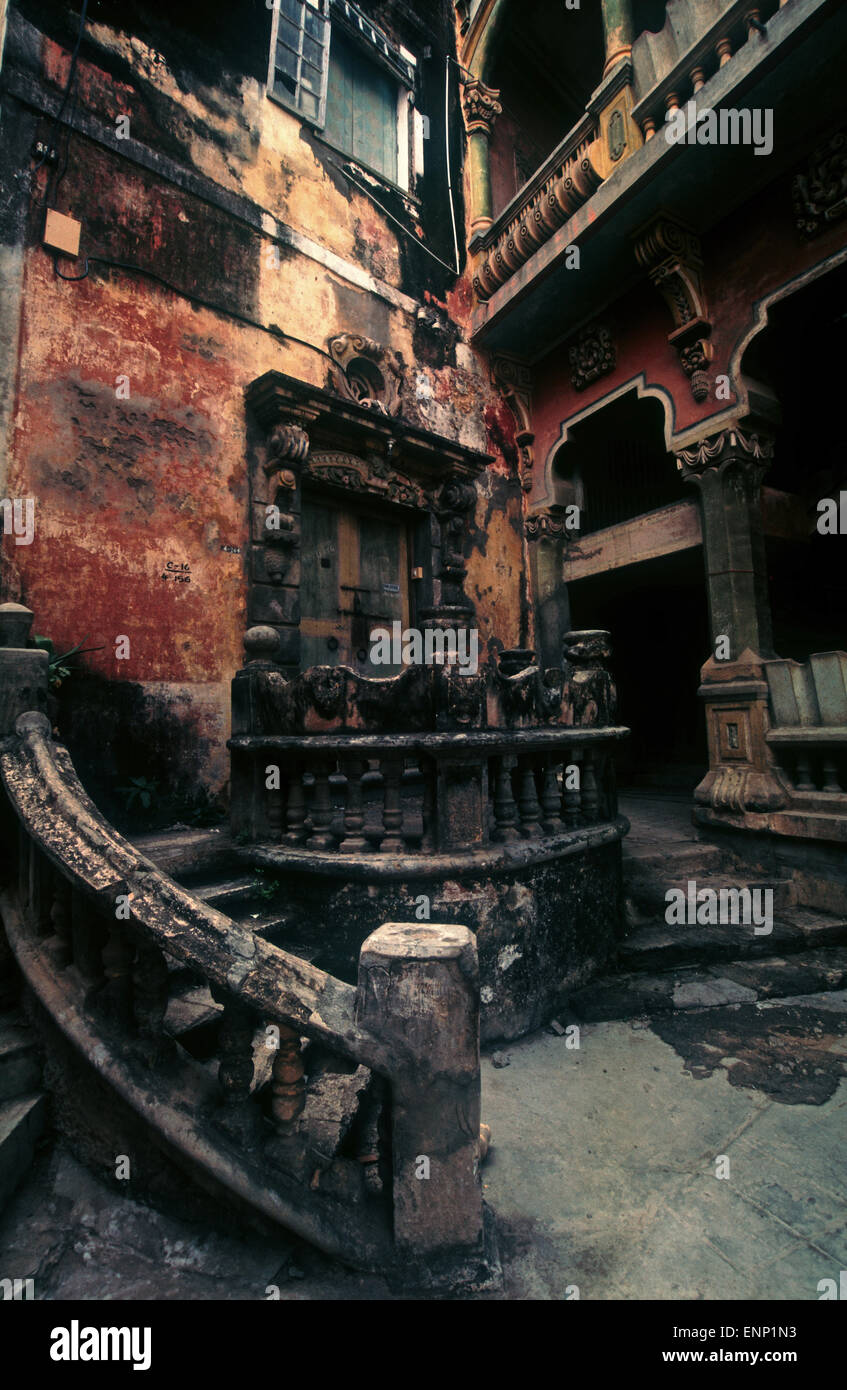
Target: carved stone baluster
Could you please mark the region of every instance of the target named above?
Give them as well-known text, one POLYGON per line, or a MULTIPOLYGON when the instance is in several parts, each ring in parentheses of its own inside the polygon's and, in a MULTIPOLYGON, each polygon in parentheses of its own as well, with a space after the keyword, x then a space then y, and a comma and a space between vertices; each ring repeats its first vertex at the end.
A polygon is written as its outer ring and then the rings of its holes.
POLYGON ((54 873, 53 901, 50 911, 50 918, 54 934, 54 939, 49 950, 55 965, 58 969, 63 969, 72 961, 73 955, 70 908, 70 886, 62 876, 54 873))
POLYGON ((496 758, 494 809, 495 828, 492 837, 499 842, 509 842, 521 838, 517 829, 518 808, 513 795, 512 772, 517 763, 513 755, 503 755, 496 758))
POLYGON ((33 843, 30 854, 29 899, 32 922, 39 938, 49 937, 52 930, 50 913, 52 900, 52 870, 46 858, 33 843))
POLYGON ((582 809, 585 819, 590 823, 596 821, 598 817, 599 801, 599 792, 597 780, 595 755, 592 749, 586 749, 583 760, 582 773, 582 809))
POLYGON ((330 850, 335 847, 335 841, 330 831, 333 815, 329 776, 330 766, 324 759, 314 765, 314 784, 311 808, 312 833, 306 842, 307 849, 330 850))
POLYGON ((573 758, 574 754, 572 749, 566 753, 563 766, 562 783, 562 818, 568 828, 574 828, 579 824, 581 811, 581 765, 574 763, 573 758), (573 772, 568 771, 577 767, 578 780, 576 785, 568 785, 574 781, 573 772))
POLYGON ((143 940, 138 946, 133 973, 133 1012, 139 1036, 145 1053, 150 1063, 156 1065, 172 1053, 172 1042, 164 1034, 163 1025, 169 997, 169 981, 167 965, 163 954, 159 947, 143 940))
POLYGON ((302 778, 302 769, 297 761, 292 759, 288 769, 286 820, 287 831, 281 837, 283 843, 292 846, 301 846, 306 838, 306 809, 302 778))
POLYGON ((798 751, 796 755, 796 770, 795 789, 799 791, 812 791, 816 789, 812 774, 810 756, 805 751, 798 751))
POLYGON ((283 821, 283 793, 281 787, 267 787, 268 775, 265 771, 264 778, 264 801, 265 817, 268 828, 269 836, 272 842, 277 843, 281 840, 283 821))
POLYGON ((293 1029, 279 1024, 280 1042, 273 1063, 271 1081, 271 1113, 277 1133, 284 1134, 289 1131, 305 1107, 305 1079, 299 1034, 293 1029))
POLYGON ((558 763, 555 754, 549 757, 545 756, 542 766, 541 808, 542 814, 542 829, 548 834, 558 833, 563 827, 561 815, 561 800, 556 771, 558 763))
POLYGON ((125 1027, 130 1021, 132 1016, 131 1000, 132 994, 132 968, 135 951, 134 943, 130 940, 125 924, 116 920, 109 924, 108 938, 102 952, 102 963, 105 976, 105 984, 98 998, 98 1005, 110 1017, 125 1027))
POLYGON ((363 833, 364 821, 364 807, 362 777, 366 766, 360 759, 344 760, 343 768, 347 781, 347 791, 344 815, 344 837, 339 847, 343 853, 360 853, 369 851, 371 847, 363 833))
POLYGON ((729 62, 732 56, 732 45, 730 37, 725 37, 718 40, 715 47, 715 53, 719 60, 719 67, 722 67, 729 62))
POLYGON ((839 780, 837 763, 831 754, 823 757, 823 782, 822 791, 827 792, 841 793, 842 789, 839 780))
POLYGON ((363 1181, 368 1196, 380 1196, 383 1191, 383 1184, 379 1169, 380 1153, 379 1147, 380 1143, 379 1125, 384 1101, 384 1081, 374 1074, 369 1090, 361 1102, 360 1117, 360 1135, 357 1156, 358 1162, 363 1165, 363 1181))
POLYGON ((218 1078, 225 1109, 217 1118, 224 1128, 235 1133, 238 1138, 246 1139, 250 1133, 257 1130, 260 1118, 251 1103, 251 1089, 254 1073, 253 1045, 254 1021, 251 1010, 239 1001, 224 996, 218 1001, 225 1003, 218 1042, 219 1067, 218 1078))
POLYGON ((434 849, 436 842, 436 786, 437 772, 435 764, 430 758, 422 756, 419 762, 422 784, 422 834, 420 846, 421 850, 429 851, 434 849))
POLYGON ((104 979, 102 953, 106 937, 106 927, 96 915, 92 905, 78 891, 71 889, 71 924, 74 964, 87 988, 87 994, 91 995, 101 987, 104 979))
POLYGON ((518 801, 521 834, 526 838, 532 838, 541 834, 541 809, 538 799, 532 758, 526 757, 519 760, 518 782, 519 786, 518 801))
POLYGON ((406 847, 402 836, 404 821, 400 788, 403 765, 402 760, 391 758, 380 759, 380 767, 383 778, 383 817, 384 835, 379 848, 382 853, 402 853, 406 847))

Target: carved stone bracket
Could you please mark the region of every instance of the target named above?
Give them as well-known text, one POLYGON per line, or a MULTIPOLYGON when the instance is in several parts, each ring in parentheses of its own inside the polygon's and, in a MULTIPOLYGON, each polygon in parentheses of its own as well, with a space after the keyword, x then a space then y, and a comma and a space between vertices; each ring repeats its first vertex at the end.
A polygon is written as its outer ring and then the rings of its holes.
POLYGON ((570 539, 573 535, 573 528, 567 526, 567 508, 553 505, 543 512, 535 513, 527 517, 525 521, 525 533, 528 540, 549 540, 570 539))
POLYGON ((499 101, 500 91, 489 87, 477 78, 465 83, 462 90, 462 104, 468 135, 479 131, 490 137, 494 122, 497 116, 502 113, 502 107, 499 101))
POLYGON ((693 398, 700 403, 710 394, 707 367, 714 354, 709 339, 712 326, 708 316, 702 280, 702 260, 699 240, 685 225, 664 213, 639 234, 635 246, 637 263, 647 270, 651 281, 665 300, 673 318, 674 329, 667 339, 678 353, 681 365, 689 379, 693 398))
POLYGON ((797 228, 803 237, 811 239, 847 215, 847 131, 841 131, 815 150, 802 170, 795 175, 792 184, 792 194, 797 228))
POLYGON ((334 379, 341 394, 363 405, 389 415, 397 415, 400 409, 403 374, 402 364, 396 353, 365 336, 348 333, 342 333, 332 337, 328 344, 329 353, 340 369, 334 379))
POLYGON ((571 368, 571 382, 574 389, 580 391, 596 379, 614 370, 616 363, 616 349, 609 330, 604 325, 594 323, 583 328, 569 349, 568 355, 571 368))
POLYGON ((519 473, 522 490, 527 491, 531 490, 534 459, 533 445, 535 436, 532 423, 531 406, 532 374, 528 366, 517 358, 501 355, 494 358, 491 369, 492 381, 514 416, 517 425, 515 439, 519 455, 519 473))

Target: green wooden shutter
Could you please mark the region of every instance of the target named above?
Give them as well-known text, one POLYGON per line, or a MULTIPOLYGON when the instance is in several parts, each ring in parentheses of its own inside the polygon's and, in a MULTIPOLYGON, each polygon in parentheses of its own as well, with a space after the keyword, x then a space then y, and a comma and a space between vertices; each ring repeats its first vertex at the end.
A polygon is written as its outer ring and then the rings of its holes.
POLYGON ((397 182, 397 83, 334 27, 331 36, 325 131, 327 140, 392 181, 397 182))

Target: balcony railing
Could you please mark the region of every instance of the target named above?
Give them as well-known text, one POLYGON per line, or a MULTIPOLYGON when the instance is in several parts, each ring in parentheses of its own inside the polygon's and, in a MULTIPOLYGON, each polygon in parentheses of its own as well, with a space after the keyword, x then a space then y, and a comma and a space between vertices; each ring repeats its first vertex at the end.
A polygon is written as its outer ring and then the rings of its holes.
POLYGON ((844 815, 847 811, 847 654, 839 652, 813 654, 805 664, 787 660, 772 660, 765 663, 772 726, 767 735, 767 741, 778 763, 783 779, 791 789, 793 802, 812 809, 844 815))
POLYGON ((474 276, 474 288, 479 300, 485 301, 586 202, 602 181, 591 160, 591 148, 595 138, 594 120, 587 115, 565 138, 502 213, 485 235, 483 245, 485 253, 474 276))

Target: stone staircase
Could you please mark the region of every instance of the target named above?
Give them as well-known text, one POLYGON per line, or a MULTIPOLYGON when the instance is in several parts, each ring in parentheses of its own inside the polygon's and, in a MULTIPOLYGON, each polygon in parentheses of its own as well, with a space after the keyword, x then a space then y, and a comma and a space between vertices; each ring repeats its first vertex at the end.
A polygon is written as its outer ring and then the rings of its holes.
POLYGON ((687 803, 636 798, 623 807, 633 826, 624 846, 623 866, 628 934, 620 943, 614 971, 570 994, 568 1002, 575 1016, 586 1021, 610 1020, 784 998, 845 988, 847 981, 847 920, 798 905, 792 879, 764 877, 749 869, 727 848, 697 839, 694 827, 687 823, 687 803), (730 924, 668 925, 665 919, 667 889, 686 889, 690 880, 700 889, 760 888, 773 890, 773 925, 770 934, 757 933, 752 925, 730 924))

